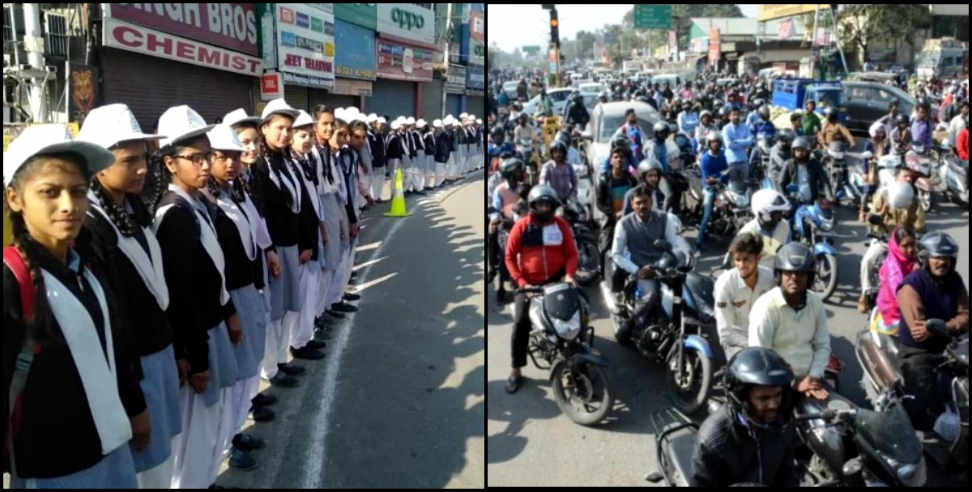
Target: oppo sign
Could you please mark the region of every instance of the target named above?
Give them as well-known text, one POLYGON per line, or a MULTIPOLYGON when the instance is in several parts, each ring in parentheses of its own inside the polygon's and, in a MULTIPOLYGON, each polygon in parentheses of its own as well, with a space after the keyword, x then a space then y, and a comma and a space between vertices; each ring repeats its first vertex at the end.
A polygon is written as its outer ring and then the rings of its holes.
POLYGON ((392 21, 398 24, 400 28, 410 30, 414 27, 421 30, 424 25, 424 20, 423 16, 407 11, 395 7, 391 12, 391 17, 392 21))

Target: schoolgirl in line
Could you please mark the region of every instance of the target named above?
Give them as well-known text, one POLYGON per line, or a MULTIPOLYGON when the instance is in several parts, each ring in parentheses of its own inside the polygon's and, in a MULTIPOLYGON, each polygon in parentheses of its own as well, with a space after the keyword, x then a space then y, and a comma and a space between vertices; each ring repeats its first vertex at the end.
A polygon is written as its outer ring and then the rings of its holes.
MULTIPOLYGON (((335 302, 330 287, 341 264, 343 248, 349 233, 349 222, 342 195, 345 189, 343 176, 338 167, 331 144, 335 126, 334 110, 326 105, 318 105, 314 110, 316 145, 310 150, 320 164, 317 171, 323 223, 323 255, 324 259, 320 277, 318 302, 316 311, 321 317, 325 314, 332 320, 343 319, 345 315, 331 308, 335 302)), ((331 327, 322 323, 323 318, 319 318, 318 326, 331 327)))

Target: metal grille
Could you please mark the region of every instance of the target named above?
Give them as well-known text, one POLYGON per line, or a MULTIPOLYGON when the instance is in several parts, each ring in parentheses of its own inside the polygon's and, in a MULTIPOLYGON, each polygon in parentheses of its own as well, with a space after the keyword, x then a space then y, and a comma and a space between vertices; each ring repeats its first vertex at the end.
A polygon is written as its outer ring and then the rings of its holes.
POLYGON ((65 16, 49 12, 45 12, 46 27, 45 34, 45 43, 48 56, 55 56, 66 57, 68 47, 67 24, 65 16))

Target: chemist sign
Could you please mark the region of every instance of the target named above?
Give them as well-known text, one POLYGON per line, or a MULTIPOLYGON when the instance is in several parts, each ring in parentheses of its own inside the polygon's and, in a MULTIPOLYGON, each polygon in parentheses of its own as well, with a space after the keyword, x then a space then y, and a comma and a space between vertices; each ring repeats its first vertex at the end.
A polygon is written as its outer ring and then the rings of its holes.
POLYGON ((316 7, 311 4, 275 4, 275 12, 277 31, 277 43, 278 69, 283 72, 285 81, 302 85, 331 89, 334 85, 335 71, 334 15, 333 10, 316 7))

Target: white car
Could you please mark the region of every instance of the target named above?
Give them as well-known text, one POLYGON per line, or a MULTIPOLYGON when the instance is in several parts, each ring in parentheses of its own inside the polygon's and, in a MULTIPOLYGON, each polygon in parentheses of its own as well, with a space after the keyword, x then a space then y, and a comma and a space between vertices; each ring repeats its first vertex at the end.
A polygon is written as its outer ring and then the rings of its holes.
MULTIPOLYGON (((551 98, 553 113, 556 116, 562 115, 568 101, 569 96, 575 90, 572 88, 557 88, 547 91, 547 97, 551 98)), ((542 108, 539 94, 535 96, 523 106, 523 112, 531 116, 536 115, 542 108)))
POLYGON ((579 85, 579 91, 582 93, 593 93, 598 94, 606 89, 603 84, 596 82, 592 82, 590 83, 583 83, 579 85))
POLYGON ((649 104, 638 101, 620 101, 597 104, 591 112, 591 118, 583 134, 585 139, 591 139, 587 147, 588 159, 595 171, 599 170, 609 152, 611 140, 615 133, 625 122, 625 111, 629 108, 634 108, 638 124, 646 133, 645 138, 650 137, 654 123, 661 119, 661 115, 649 104))
POLYGON ((502 87, 504 91, 511 100, 515 100, 517 95, 517 87, 520 81, 509 81, 504 83, 502 87))

